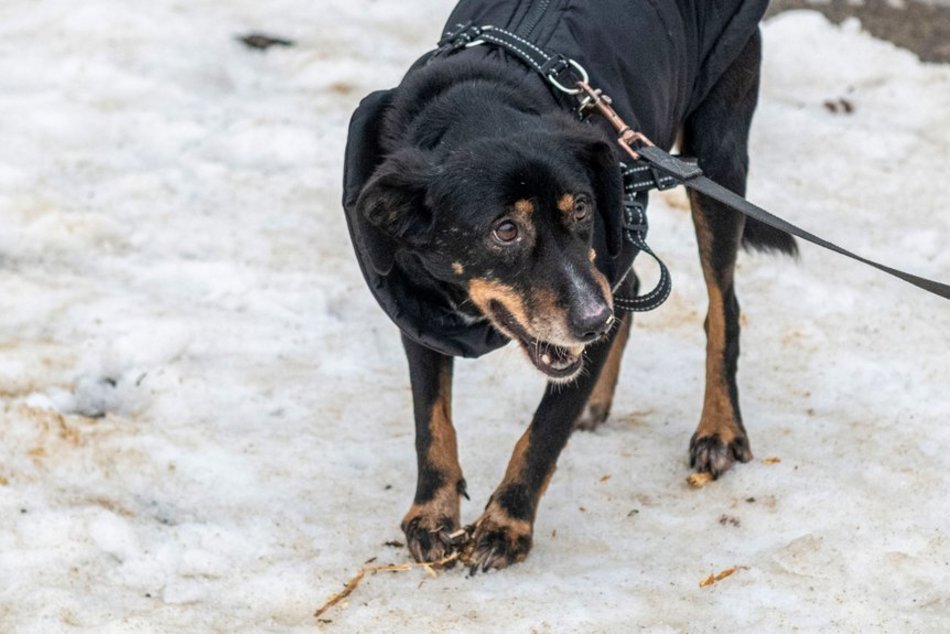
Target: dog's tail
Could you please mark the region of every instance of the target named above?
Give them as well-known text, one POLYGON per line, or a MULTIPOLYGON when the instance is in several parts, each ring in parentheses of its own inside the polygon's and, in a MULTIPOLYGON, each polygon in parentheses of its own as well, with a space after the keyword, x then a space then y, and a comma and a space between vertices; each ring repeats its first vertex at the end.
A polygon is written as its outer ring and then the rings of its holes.
POLYGON ((742 239, 742 244, 745 249, 769 253, 778 252, 793 256, 798 256, 798 246, 793 236, 783 231, 774 228, 751 218, 746 218, 742 239))

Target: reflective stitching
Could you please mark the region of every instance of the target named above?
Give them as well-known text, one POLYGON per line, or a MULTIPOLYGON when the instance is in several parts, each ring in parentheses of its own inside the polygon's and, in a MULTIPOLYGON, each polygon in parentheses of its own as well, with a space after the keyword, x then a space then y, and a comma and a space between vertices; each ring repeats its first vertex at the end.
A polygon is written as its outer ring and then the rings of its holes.
POLYGON ((542 67, 527 53, 513 44, 504 42, 498 38, 486 34, 482 34, 481 39, 501 45, 505 45, 511 48, 523 56, 523 60, 527 62, 532 66, 540 73, 542 67))
POLYGON ((494 30, 502 32, 538 52, 546 61, 552 58, 544 51, 532 43, 517 35, 517 34, 502 30, 494 29, 494 30))

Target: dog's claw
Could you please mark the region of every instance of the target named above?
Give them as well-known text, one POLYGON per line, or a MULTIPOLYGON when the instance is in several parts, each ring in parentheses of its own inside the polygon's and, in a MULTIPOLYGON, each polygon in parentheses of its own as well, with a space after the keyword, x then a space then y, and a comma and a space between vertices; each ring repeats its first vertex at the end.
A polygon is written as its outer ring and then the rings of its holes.
MULTIPOLYGON (((457 530, 457 523, 449 517, 434 519, 424 516, 417 516, 408 522, 403 529, 405 533, 409 551, 415 561, 422 563, 427 562, 439 562, 456 551, 458 547, 452 536, 457 530)), ((449 562, 446 566, 450 566, 455 562, 449 562)))
POLYGON ((494 519, 487 512, 472 528, 469 559, 471 563, 469 571, 472 576, 479 571, 486 572, 493 569, 500 570, 510 565, 525 560, 531 548, 532 542, 529 523, 522 521, 512 521, 508 523, 494 519))
POLYGON ((483 565, 483 572, 486 572, 491 569, 500 569, 506 567, 512 563, 522 560, 524 557, 510 561, 506 560, 502 565, 502 559, 506 558, 506 553, 500 552, 497 547, 493 549, 483 565))
POLYGON ((422 545, 419 540, 413 539, 408 540, 408 548, 412 556, 415 561, 422 561, 423 555, 423 549, 422 545))
POLYGON ((483 563, 481 568, 483 573, 488 571, 496 562, 500 558, 496 548, 493 547, 489 554, 486 557, 483 563))
POLYGON ((695 433, 690 441, 689 460, 690 467, 701 473, 708 473, 715 479, 730 469, 736 461, 741 462, 748 462, 753 458, 747 437, 743 435, 737 435, 727 446, 718 434, 714 434, 707 436, 699 436, 695 433))

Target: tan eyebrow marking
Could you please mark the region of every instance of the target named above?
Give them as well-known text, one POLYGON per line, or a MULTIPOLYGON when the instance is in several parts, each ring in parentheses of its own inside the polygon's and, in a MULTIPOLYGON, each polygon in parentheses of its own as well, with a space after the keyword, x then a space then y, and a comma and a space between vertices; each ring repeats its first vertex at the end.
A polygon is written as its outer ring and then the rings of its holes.
POLYGON ((574 207, 575 202, 573 194, 564 194, 559 200, 557 204, 559 210, 566 214, 572 212, 574 207))
POLYGON ((531 200, 525 199, 521 199, 515 202, 514 207, 515 212, 521 216, 526 218, 531 216, 535 210, 534 204, 531 200))

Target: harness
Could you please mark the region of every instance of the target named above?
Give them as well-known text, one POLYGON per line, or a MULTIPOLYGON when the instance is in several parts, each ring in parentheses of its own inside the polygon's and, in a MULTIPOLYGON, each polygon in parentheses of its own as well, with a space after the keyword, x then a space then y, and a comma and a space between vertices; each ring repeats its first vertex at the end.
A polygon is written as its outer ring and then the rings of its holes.
POLYGON ((655 259, 660 268, 660 278, 655 288, 646 294, 630 298, 614 296, 615 306, 627 312, 639 312, 655 309, 667 299, 671 290, 671 278, 667 268, 646 243, 648 225, 643 194, 653 189, 668 189, 680 184, 704 194, 757 221, 875 268, 945 299, 950 299, 950 285, 920 277, 860 256, 813 234, 767 211, 709 179, 695 161, 669 154, 653 144, 645 135, 629 126, 612 108, 610 98, 600 90, 592 87, 587 70, 576 61, 563 55, 549 53, 520 35, 492 26, 479 26, 468 23, 458 26, 444 35, 430 58, 452 54, 465 48, 486 44, 501 48, 531 67, 561 96, 561 104, 575 102, 573 109, 582 121, 595 113, 605 118, 617 132, 619 145, 630 158, 620 163, 625 189, 623 225, 626 240, 655 259))

